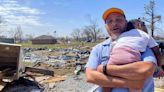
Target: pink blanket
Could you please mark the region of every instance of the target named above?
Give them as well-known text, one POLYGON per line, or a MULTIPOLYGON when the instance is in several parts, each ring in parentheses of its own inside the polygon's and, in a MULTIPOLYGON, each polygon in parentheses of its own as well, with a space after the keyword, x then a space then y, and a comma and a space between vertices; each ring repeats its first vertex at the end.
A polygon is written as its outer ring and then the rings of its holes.
POLYGON ((140 52, 135 50, 128 47, 121 47, 117 48, 113 48, 111 52, 109 62, 107 63, 111 64, 115 64, 119 65, 126 64, 134 62, 139 61, 141 60, 141 56, 140 52))

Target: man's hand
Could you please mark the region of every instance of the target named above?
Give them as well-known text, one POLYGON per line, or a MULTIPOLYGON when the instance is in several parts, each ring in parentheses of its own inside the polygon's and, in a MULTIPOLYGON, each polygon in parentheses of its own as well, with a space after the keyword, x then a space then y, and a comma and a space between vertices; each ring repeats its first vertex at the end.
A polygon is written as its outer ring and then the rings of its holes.
POLYGON ((102 64, 98 66, 97 71, 103 73, 103 65, 102 64))

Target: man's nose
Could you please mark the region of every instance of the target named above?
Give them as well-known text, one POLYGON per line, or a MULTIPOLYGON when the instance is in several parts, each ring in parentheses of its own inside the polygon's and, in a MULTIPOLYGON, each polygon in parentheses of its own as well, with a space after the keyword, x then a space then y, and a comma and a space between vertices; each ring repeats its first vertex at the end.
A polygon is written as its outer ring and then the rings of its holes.
POLYGON ((112 26, 116 26, 118 23, 115 21, 113 21, 112 24, 112 26))

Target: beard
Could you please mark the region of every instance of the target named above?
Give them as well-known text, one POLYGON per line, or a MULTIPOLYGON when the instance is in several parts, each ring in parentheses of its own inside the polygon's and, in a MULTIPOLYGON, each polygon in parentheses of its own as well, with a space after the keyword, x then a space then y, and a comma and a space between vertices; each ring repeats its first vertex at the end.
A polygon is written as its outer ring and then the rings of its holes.
POLYGON ((121 34, 110 34, 110 36, 112 40, 113 41, 117 40, 120 35, 121 34))
POLYGON ((126 26, 125 28, 117 30, 112 30, 114 31, 109 33, 109 34, 112 40, 113 41, 117 40, 122 33, 127 31, 126 30, 126 28, 125 30, 126 26))

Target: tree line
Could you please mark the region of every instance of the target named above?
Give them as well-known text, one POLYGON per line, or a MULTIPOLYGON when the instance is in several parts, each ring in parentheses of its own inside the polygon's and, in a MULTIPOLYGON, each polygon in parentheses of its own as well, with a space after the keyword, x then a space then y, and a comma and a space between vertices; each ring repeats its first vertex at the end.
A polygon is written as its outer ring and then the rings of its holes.
MULTIPOLYGON (((102 35, 104 36, 104 33, 103 35, 102 33, 102 29, 100 28, 96 19, 92 19, 90 15, 89 18, 89 24, 85 26, 84 26, 81 28, 76 28, 72 31, 71 35, 70 35, 73 40, 78 41, 91 41, 96 42, 99 37, 102 37, 102 35)), ((156 24, 161 23, 161 17, 162 19, 161 15, 156 14, 156 13, 155 9, 156 10, 155 6, 156 4, 154 0, 150 0, 150 2, 149 3, 144 5, 145 6, 144 9, 145 12, 143 17, 140 17, 146 24, 147 27, 150 31, 151 36, 154 37, 154 35, 155 31, 160 30, 162 32, 163 30, 157 27, 156 24)), ((15 30, 10 32, 12 37, 16 40, 16 41, 21 42, 23 38, 23 34, 24 34, 20 25, 18 25, 15 30)), ((25 35, 27 39, 31 40, 32 39, 34 35, 32 34, 27 34, 25 35)), ((0 27, 4 25, 1 25, 4 23, 3 16, 0 16, 0 27)), ((66 38, 61 37, 61 38, 58 39, 67 40, 70 38, 68 37, 64 37, 66 38)), ((1 33, 3 31, 1 30, 0 30, 1 33)), ((55 32, 56 34, 56 31, 55 32)))

